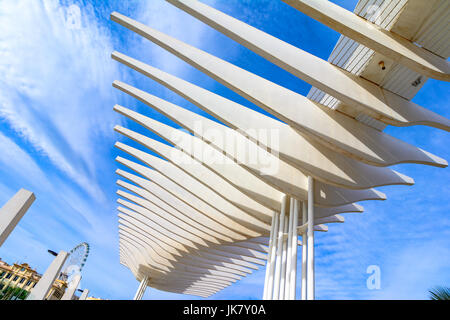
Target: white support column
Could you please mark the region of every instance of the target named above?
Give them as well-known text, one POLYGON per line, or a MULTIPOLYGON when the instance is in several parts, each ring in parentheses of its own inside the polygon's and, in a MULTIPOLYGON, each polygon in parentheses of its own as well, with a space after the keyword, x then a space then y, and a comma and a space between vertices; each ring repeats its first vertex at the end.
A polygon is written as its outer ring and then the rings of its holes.
POLYGON ((279 218, 280 214, 278 212, 274 212, 274 219, 273 240, 273 244, 270 257, 271 259, 270 263, 269 272, 268 286, 266 298, 268 300, 272 300, 273 298, 275 273, 276 257, 276 251, 278 244, 279 222, 279 218))
MULTIPOLYGON (((307 239, 306 232, 302 232, 302 256, 301 277, 302 281, 301 282, 301 300, 306 300, 307 294, 307 239)), ((302 223, 304 226, 307 222, 307 202, 303 200, 302 205, 302 223)))
POLYGON ((286 274, 286 279, 284 297, 285 300, 289 300, 291 299, 290 295, 291 287, 291 278, 292 262, 293 264, 292 257, 292 251, 293 225, 294 225, 293 221, 295 206, 295 199, 291 198, 290 201, 290 206, 288 228, 287 247, 287 251, 286 274))
MULTIPOLYGON (((287 236, 289 225, 289 216, 285 214, 284 225, 283 235, 282 242, 283 240, 282 253, 282 257, 281 274, 280 287, 279 296, 279 300, 285 300, 285 292, 287 277, 286 278, 287 262, 287 250, 288 244, 286 234, 287 236)), ((289 207, 286 208, 289 209, 289 207)))
POLYGON ((84 289, 81 295, 80 296, 79 300, 86 300, 88 296, 89 292, 89 290, 88 289, 84 289))
POLYGON ((133 300, 141 300, 142 296, 142 291, 144 286, 143 283, 144 280, 142 280, 142 282, 140 284, 134 297, 133 300))
POLYGON ((74 274, 74 279, 72 283, 69 284, 69 286, 64 293, 61 299, 62 300, 72 300, 75 293, 78 288, 79 285, 81 280, 81 276, 80 274, 76 274, 75 276, 74 274))
POLYGON ((272 253, 274 245, 274 233, 275 226, 276 214, 274 213, 272 217, 271 227, 269 241, 269 245, 268 256, 266 264, 266 269, 264 287, 263 296, 263 300, 267 300, 268 298, 268 289, 270 273, 272 262, 272 257, 273 253, 272 253))
POLYGON ((299 206, 299 201, 295 199, 293 209, 291 223, 292 227, 291 232, 291 238, 290 242, 291 246, 291 262, 289 276, 290 277, 289 284, 289 296, 288 296, 290 300, 296 300, 296 291, 297 269, 297 264, 298 236, 297 232, 298 220, 298 214, 300 209, 299 206))
POLYGON ((307 300, 315 300, 315 288, 314 265, 314 180, 310 175, 308 178, 308 210, 307 241, 307 300))
POLYGON ((149 279, 150 278, 146 277, 144 286, 142 287, 141 292, 139 299, 139 300, 143 300, 142 299, 146 291, 148 285, 148 281, 149 279))
POLYGON ((20 189, 0 210, 0 247, 27 211, 35 199, 34 193, 24 189, 20 189))
POLYGON ((68 253, 64 251, 60 251, 58 255, 57 255, 36 285, 31 291, 29 295, 25 300, 43 300, 45 299, 53 284, 59 275, 62 268, 68 256, 68 253))
POLYGON ((282 242, 283 236, 284 226, 286 209, 287 203, 287 196, 283 194, 279 219, 279 230, 277 238, 278 238, 277 242, 276 259, 275 273, 274 284, 274 290, 273 299, 278 301, 279 297, 280 290, 281 270, 282 254, 283 240, 282 242))
POLYGON ((146 290, 147 285, 146 285, 142 286, 142 287, 140 291, 140 293, 137 300, 142 300, 144 294, 146 290))
POLYGON ((148 282, 148 277, 146 276, 144 276, 140 283, 140 284, 133 299, 134 300, 141 300, 145 292, 148 282))

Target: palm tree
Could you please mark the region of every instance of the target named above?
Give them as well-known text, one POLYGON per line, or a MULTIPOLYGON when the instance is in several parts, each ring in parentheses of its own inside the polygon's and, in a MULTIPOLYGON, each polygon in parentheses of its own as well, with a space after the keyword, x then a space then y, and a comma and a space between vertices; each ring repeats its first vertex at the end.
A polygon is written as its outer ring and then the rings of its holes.
POLYGON ((445 287, 439 286, 429 291, 430 295, 430 298, 433 300, 450 300, 450 289, 449 287, 445 287))

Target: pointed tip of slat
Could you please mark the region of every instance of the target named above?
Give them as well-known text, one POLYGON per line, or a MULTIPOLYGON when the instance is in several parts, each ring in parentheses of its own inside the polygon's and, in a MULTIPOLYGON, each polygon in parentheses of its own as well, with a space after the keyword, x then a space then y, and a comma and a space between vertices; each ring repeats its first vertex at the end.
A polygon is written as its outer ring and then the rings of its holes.
POLYGON ((447 118, 434 113, 430 110, 426 109, 425 110, 430 113, 433 120, 429 121, 425 121, 425 123, 423 124, 433 127, 449 132, 450 130, 450 119, 447 118))
POLYGON ((115 104, 113 107, 113 111, 115 111, 121 113, 122 111, 128 109, 118 104, 115 104))
POLYGON ((121 17, 123 15, 119 13, 120 12, 114 11, 110 14, 110 20, 115 21, 121 17))
POLYGON ((111 53, 111 58, 115 60, 116 60, 122 56, 123 56, 123 54, 115 50, 111 53))
POLYGON ((420 150, 431 160, 427 161, 427 164, 434 165, 434 166, 444 168, 448 166, 448 162, 444 159, 431 153, 421 149, 420 150))
POLYGON ((115 80, 112 82, 112 86, 117 88, 117 87, 121 85, 123 83, 119 80, 115 80))
POLYGON ((126 159, 120 156, 117 156, 115 159, 116 162, 123 163, 128 160, 126 160, 126 159))
POLYGON ((315 225, 314 228, 315 231, 323 232, 327 232, 328 230, 328 226, 324 224, 318 224, 320 225, 315 225))
MULTIPOLYGON (((112 87, 117 89, 125 93, 130 94, 132 88, 134 89, 133 87, 119 80, 114 80, 112 83, 112 87)), ((117 105, 120 107, 122 106, 117 105)))
POLYGON ((131 117, 133 113, 137 113, 133 111, 132 110, 120 105, 116 104, 113 108, 113 111, 118 112, 118 113, 127 117, 131 117))
POLYGON ((396 171, 393 171, 399 178, 401 182, 399 183, 406 185, 414 185, 415 182, 413 178, 410 177, 396 171))
POLYGON ((371 189, 373 193, 377 194, 376 195, 376 199, 379 200, 386 200, 387 198, 386 194, 380 191, 375 189, 371 189))
POLYGON ((115 125, 113 129, 115 131, 119 132, 119 133, 123 131, 124 128, 125 130, 125 128, 119 125, 115 125))

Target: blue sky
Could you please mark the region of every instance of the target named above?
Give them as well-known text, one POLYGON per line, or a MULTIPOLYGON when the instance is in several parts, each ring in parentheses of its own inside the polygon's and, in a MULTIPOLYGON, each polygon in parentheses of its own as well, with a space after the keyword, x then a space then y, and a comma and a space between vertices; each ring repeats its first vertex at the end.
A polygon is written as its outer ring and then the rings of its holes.
MULTIPOLYGON (((109 13, 117 11, 300 93, 306 95, 310 86, 181 11, 160 0, 142 1, 118 1, 18 0, 0 2, 0 185, 0 204, 4 203, 21 187, 33 191, 38 198, 0 250, 0 257, 9 262, 26 261, 42 273, 52 260, 46 249, 68 250, 84 240, 91 244, 91 252, 83 272, 82 287, 89 289, 94 296, 110 299, 131 299, 138 284, 129 270, 119 264, 117 227, 115 157, 120 153, 112 146, 120 137, 112 129, 115 124, 120 124, 160 140, 155 136, 113 112, 112 107, 117 103, 177 127, 157 112, 112 88, 111 81, 118 79, 172 102, 207 116, 199 109, 163 87, 110 59, 110 52, 117 50, 254 109, 259 109, 244 99, 155 45, 110 21, 109 13)), ((331 225, 328 233, 317 233, 316 266, 317 299, 427 299, 427 289, 437 285, 450 285, 450 220, 448 216, 450 209, 450 170, 416 165, 399 165, 395 169, 414 178, 417 183, 411 187, 389 187, 379 188, 388 195, 388 201, 363 203, 366 210, 363 214, 345 214, 345 224, 331 225), (371 265, 379 266, 381 271, 381 290, 370 290, 366 288, 367 267, 371 265)), ((208 4, 326 60, 340 35, 277 0, 238 0, 202 1, 208 4)), ((421 127, 399 128, 387 127, 386 132, 449 160, 450 135, 436 129, 421 127)), ((450 93, 448 83, 429 80, 412 101, 450 118, 448 104, 450 93)), ((212 297, 216 299, 261 299, 264 273, 262 269, 212 297)), ((193 297, 167 293, 151 289, 146 292, 145 299, 182 299, 193 297)), ((342 6, 352 11, 357 0, 335 1, 342 6)))

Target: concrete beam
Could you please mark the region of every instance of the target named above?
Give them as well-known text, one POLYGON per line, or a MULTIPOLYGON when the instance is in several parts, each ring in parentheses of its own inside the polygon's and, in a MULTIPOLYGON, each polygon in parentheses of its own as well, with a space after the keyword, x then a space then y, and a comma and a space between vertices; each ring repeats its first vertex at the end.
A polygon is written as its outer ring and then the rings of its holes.
POLYGON ((20 189, 0 210, 0 247, 9 235, 14 229, 21 219, 25 214, 35 199, 35 196, 33 192, 24 189, 20 189))
POLYGON ((29 295, 26 300, 44 300, 46 297, 54 282, 58 277, 63 266, 68 256, 68 253, 64 251, 60 251, 59 253, 52 262, 36 285, 31 291, 29 295))

